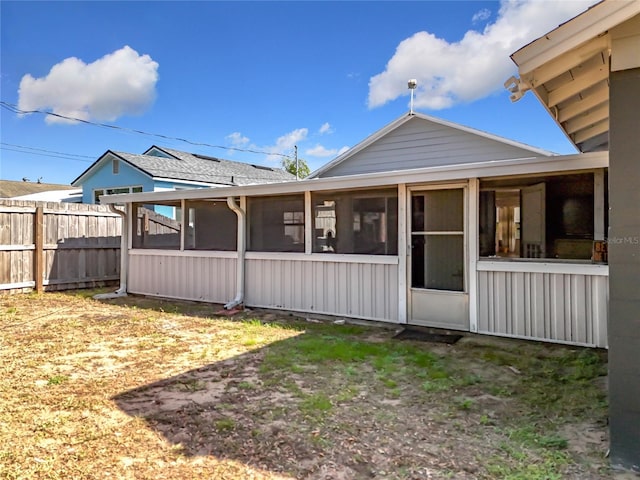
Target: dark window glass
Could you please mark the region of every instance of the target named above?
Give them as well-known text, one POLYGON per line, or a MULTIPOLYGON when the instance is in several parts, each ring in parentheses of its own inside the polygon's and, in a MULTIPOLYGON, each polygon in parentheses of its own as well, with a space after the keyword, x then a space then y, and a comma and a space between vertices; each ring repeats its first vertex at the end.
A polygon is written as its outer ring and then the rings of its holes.
POLYGON ((186 232, 185 249, 205 250, 237 251, 237 215, 230 209, 225 201, 195 201, 186 203, 186 210, 188 214, 188 226, 186 232))
POLYGON ((382 190, 325 192, 314 194, 312 198, 314 217, 314 238, 313 251, 319 253, 368 254, 381 255, 397 255, 398 247, 397 237, 398 223, 398 201, 396 188, 382 190))
POLYGON ((253 251, 278 252, 304 252, 304 195, 288 195, 286 196, 260 197, 252 197, 247 199, 247 209, 249 230, 248 237, 248 250, 253 251))

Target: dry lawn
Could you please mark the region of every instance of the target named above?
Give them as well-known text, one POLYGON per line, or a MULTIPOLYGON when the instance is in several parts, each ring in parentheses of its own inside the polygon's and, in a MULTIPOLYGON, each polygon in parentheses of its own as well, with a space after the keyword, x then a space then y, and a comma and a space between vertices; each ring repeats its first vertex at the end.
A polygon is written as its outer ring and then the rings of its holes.
POLYGON ((106 301, 92 300, 92 292, 0 295, 0 479, 337 479, 477 479, 500 478, 527 479, 613 479, 607 463, 606 392, 606 352, 468 335, 454 345, 393 339, 394 329, 375 326, 342 325, 256 310, 225 317, 219 314, 221 306, 133 297, 106 301))

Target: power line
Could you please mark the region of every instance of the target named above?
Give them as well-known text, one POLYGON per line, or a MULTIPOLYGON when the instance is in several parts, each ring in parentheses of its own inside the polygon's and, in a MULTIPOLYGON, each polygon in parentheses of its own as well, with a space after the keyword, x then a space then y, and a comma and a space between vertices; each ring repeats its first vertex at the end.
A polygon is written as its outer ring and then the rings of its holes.
POLYGON ((246 149, 235 147, 216 145, 203 142, 197 142, 182 138, 155 133, 147 132, 142 130, 132 129, 115 125, 100 123, 40 110, 21 110, 17 105, 4 101, 0 101, 0 106, 7 110, 20 115, 24 115, 36 113, 55 117, 71 121, 78 122, 94 126, 154 137, 161 138, 168 140, 178 141, 192 145, 249 153, 278 156, 289 159, 290 155, 251 149, 246 149))
MULTIPOLYGON (((80 158, 74 158, 66 155, 74 155, 72 154, 63 154, 57 155, 56 152, 47 153, 43 153, 35 151, 29 151, 11 148, 0 146, 0 150, 10 151, 20 153, 25 153, 31 155, 43 156, 53 158, 58 158, 82 162, 86 163, 90 163, 94 160, 87 160, 80 158)), ((28 147, 21 147, 24 148, 30 148, 28 147)), ((86 158, 91 158, 90 156, 86 158)))
POLYGON ((37 154, 36 152, 43 152, 38 154, 45 156, 51 156, 55 158, 67 158, 71 160, 92 161, 96 158, 90 156, 72 153, 62 152, 39 148, 21 145, 13 144, 5 142, 0 142, 0 149, 4 150, 20 152, 22 153, 37 154), (15 147, 13 148, 7 148, 5 147, 15 147), (88 160, 80 160, 82 159, 90 159, 88 160), (20 149, 22 150, 15 150, 20 149), (71 158, 76 157, 78 158, 71 158))

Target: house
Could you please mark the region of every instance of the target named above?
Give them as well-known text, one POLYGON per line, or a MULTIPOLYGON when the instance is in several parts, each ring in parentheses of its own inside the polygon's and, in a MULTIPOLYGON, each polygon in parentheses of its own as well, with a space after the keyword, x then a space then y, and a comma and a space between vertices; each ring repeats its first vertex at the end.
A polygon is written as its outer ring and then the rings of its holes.
POLYGON ((609 201, 607 242, 609 263, 609 318, 608 329, 610 458, 613 466, 640 472, 640 365, 637 354, 640 349, 640 178, 640 129, 637 123, 640 104, 640 0, 604 0, 513 54, 512 58, 518 67, 519 78, 513 77, 509 82, 514 101, 531 90, 550 113, 566 136, 583 152, 605 149, 609 151, 610 166, 608 176, 609 201))
POLYGON ((374 320, 393 324, 422 326, 606 348, 607 328, 608 271, 605 258, 592 255, 598 238, 606 231, 608 155, 606 151, 561 156, 418 113, 406 113, 302 181, 108 196, 102 202, 124 204, 126 221, 123 235, 121 292, 227 304, 228 309, 238 304, 374 320), (180 207, 185 214, 181 222, 168 226, 167 220, 149 215, 150 207, 180 207))
MULTIPOLYGON (((190 153, 153 145, 141 155, 109 150, 97 159, 94 163, 72 182, 73 186, 83 188, 83 203, 99 203, 99 197, 103 195, 213 187, 259 183, 279 182, 295 180, 294 176, 281 169, 226 160, 194 153, 190 153)), ((163 209, 159 211, 170 218, 176 218, 174 209, 163 209)))

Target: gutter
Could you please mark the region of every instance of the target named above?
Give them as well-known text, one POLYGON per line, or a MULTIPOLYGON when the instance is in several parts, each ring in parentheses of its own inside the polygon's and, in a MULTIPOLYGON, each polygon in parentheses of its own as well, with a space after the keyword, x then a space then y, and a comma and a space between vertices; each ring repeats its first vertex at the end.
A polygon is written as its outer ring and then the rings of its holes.
POLYGON ((120 287, 115 292, 95 295, 92 297, 97 300, 108 299, 112 299, 127 296, 128 258, 128 234, 129 230, 127 220, 127 216, 126 211, 123 211, 116 208, 115 204, 108 204, 110 210, 120 216, 122 220, 121 233, 121 248, 120 271, 120 287))
POLYGON ((229 310, 242 304, 244 300, 245 270, 245 254, 246 250, 245 233, 246 235, 245 218, 246 214, 236 203, 234 197, 230 196, 227 199, 227 204, 231 210, 235 212, 238 218, 237 227, 237 278, 236 295, 233 300, 224 305, 224 309, 229 310))

